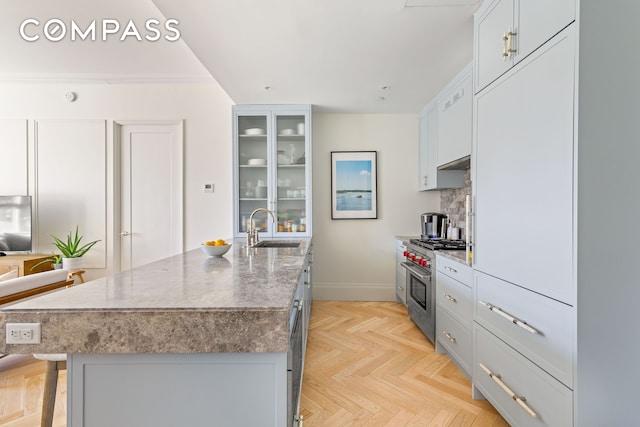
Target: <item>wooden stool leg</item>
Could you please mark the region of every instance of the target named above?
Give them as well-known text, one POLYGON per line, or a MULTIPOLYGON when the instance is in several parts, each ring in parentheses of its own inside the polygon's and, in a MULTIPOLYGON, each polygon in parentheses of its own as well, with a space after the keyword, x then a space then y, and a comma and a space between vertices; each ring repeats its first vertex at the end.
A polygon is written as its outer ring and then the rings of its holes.
POLYGON ((58 376, 58 362, 54 361, 47 361, 44 387, 43 404, 41 418, 41 427, 52 427, 53 416, 55 405, 55 400, 58 376))

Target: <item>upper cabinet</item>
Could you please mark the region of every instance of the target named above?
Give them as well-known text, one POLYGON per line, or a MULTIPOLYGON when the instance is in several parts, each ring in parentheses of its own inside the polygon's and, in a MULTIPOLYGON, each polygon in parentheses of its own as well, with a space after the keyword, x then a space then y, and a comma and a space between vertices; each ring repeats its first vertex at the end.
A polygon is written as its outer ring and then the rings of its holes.
POLYGON ((245 235, 252 212, 259 208, 266 208, 274 214, 273 220, 266 212, 255 213, 253 221, 260 232, 260 236, 286 237, 311 236, 311 107, 307 105, 238 105, 233 108, 234 134, 234 235, 240 237, 245 235))
POLYGON ((433 190, 437 190, 447 188, 460 188, 464 187, 464 170, 438 170, 438 144, 439 136, 438 107, 437 100, 434 100, 421 111, 419 115, 419 176, 418 191, 433 190))
POLYGON ((472 77, 472 66, 470 62, 443 90, 438 97, 438 141, 437 166, 444 166, 471 155, 472 145, 472 108, 473 104, 472 77))
POLYGON ((477 13, 474 21, 475 31, 475 51, 474 88, 477 93, 568 25, 575 20, 576 12, 576 0, 495 0, 485 2, 477 13))

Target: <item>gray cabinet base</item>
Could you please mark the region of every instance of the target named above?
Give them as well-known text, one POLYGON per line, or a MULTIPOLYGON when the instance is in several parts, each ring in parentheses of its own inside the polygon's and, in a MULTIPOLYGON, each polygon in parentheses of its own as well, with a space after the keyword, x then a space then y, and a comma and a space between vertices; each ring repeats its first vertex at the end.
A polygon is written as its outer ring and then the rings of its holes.
POLYGON ((146 426, 246 426, 253 425, 281 427, 287 425, 287 353, 216 353, 212 354, 146 354, 68 355, 68 425, 73 427, 146 426))

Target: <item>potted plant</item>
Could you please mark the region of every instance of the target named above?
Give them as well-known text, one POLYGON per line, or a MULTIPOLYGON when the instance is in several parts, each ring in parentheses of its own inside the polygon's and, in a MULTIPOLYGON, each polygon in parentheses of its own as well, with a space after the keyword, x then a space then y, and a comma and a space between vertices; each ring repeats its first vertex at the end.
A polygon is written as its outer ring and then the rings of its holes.
POLYGON ((101 240, 97 240, 81 245, 81 241, 84 237, 79 235, 77 225, 74 236, 70 231, 65 241, 55 236, 52 236, 55 245, 62 255, 62 260, 63 268, 69 270, 74 269, 78 269, 82 267, 82 261, 81 257, 92 248, 92 247, 101 240))
POLYGON ((51 263, 54 269, 62 269, 62 256, 54 253, 52 251, 52 257, 50 258, 45 259, 32 266, 30 269, 32 271, 38 267, 39 266, 46 263, 51 263))

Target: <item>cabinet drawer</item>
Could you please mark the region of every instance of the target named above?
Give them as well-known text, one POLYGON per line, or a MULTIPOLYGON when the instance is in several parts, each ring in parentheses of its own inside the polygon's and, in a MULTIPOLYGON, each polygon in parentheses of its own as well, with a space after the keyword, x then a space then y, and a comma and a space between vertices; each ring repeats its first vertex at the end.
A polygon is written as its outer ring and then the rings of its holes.
POLYGON ((471 370, 472 356, 472 350, 471 331, 470 327, 463 325, 454 318, 445 310, 440 306, 436 308, 436 340, 444 347, 445 347, 451 358, 455 360, 458 364, 466 373, 470 374, 471 370))
POLYGON ((476 356, 473 372, 473 378, 474 384, 505 418, 511 425, 524 427, 533 426, 573 426, 572 414, 573 412, 572 391, 556 380, 480 326, 474 325, 474 335, 476 356), (531 415, 512 397, 495 380, 500 381, 517 396, 526 399, 525 403, 536 416, 535 418, 531 415), (489 370, 495 378, 489 376, 482 366, 489 370))
POLYGON ((440 255, 436 255, 437 259, 436 264, 437 271, 441 272, 471 287, 473 276, 473 271, 471 267, 462 263, 440 255))
POLYGON ((573 389, 573 360, 575 325, 573 308, 567 305, 479 272, 475 270, 475 299, 474 320, 486 328, 570 388, 573 389))
POLYGON ((447 275, 439 271, 436 273, 437 303, 458 318, 458 320, 470 328, 473 318, 473 294, 471 288, 458 281, 453 279, 447 275))

